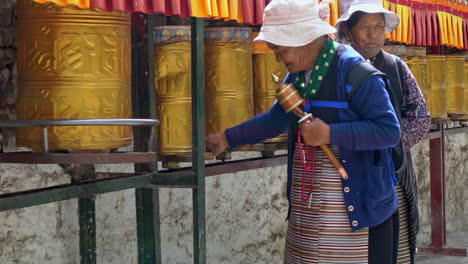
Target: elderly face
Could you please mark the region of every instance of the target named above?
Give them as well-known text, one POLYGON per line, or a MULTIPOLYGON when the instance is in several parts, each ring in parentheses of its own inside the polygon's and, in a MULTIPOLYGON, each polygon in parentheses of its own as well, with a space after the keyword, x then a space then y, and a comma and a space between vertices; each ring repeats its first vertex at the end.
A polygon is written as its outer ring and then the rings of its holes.
POLYGON ((377 55, 383 46, 385 41, 385 20, 383 14, 366 14, 361 15, 356 24, 350 28, 345 29, 345 34, 346 38, 350 41, 352 46, 362 55, 366 58, 371 58, 377 55))
POLYGON ((322 38, 319 38, 311 43, 304 46, 298 47, 291 47, 281 46, 275 45, 271 43, 267 43, 270 48, 275 52, 276 60, 281 63, 284 63, 290 73, 294 73, 306 70, 314 66, 316 60, 323 46, 324 42, 322 38))

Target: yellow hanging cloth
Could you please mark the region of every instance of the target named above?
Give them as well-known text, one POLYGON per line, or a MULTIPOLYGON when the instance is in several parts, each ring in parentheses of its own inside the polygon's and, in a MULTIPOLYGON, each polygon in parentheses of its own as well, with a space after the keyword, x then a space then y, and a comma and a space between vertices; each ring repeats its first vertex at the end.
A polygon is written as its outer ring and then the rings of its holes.
POLYGON ((229 17, 229 5, 228 0, 217 0, 218 2, 218 9, 219 17, 223 19, 228 19, 229 17))
POLYGON ((192 12, 192 16, 197 17, 210 17, 212 16, 210 0, 191 0, 192 12))
POLYGON ((441 45, 448 45, 448 39, 447 32, 448 34, 447 27, 447 17, 445 12, 443 12, 437 11, 438 21, 439 19, 440 35, 441 45))
MULTIPOLYGON (((329 4, 330 11, 330 15, 327 21, 330 25, 335 26, 337 21, 339 17, 339 8, 338 10, 339 5, 338 0, 333 0, 333 2, 329 4)), ((321 2, 324 0, 320 1, 321 2)))
MULTIPOLYGON (((385 9, 390 10, 390 2, 385 0, 383 0, 383 6, 385 9)), ((386 39, 392 40, 392 38, 391 33, 386 33, 385 36, 386 39)))
MULTIPOLYGON (((458 16, 454 16, 455 20, 455 24, 457 25, 456 29, 457 41, 457 48, 462 49, 464 49, 463 34, 463 18, 458 16)), ((467 108, 468 110, 468 107, 467 108)))
POLYGON ((42 4, 49 2, 52 2, 58 5, 63 6, 69 5, 73 5, 77 6, 81 8, 89 8, 90 6, 90 0, 33 0, 36 2, 42 4))
POLYGON ((220 16, 219 15, 218 9, 217 0, 210 0, 211 10, 211 16, 216 17, 220 16))

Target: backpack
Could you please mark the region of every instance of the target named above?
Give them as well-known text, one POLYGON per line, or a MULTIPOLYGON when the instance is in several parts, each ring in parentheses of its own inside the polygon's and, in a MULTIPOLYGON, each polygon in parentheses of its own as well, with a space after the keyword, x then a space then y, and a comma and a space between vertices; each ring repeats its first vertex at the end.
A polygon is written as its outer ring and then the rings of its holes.
MULTIPOLYGON (((405 108, 405 92, 401 89, 391 89, 389 81, 384 73, 375 68, 372 64, 366 61, 360 61, 352 67, 348 73, 347 78, 347 82, 352 88, 352 90, 346 94, 346 101, 350 102, 352 97, 356 92, 361 85, 370 78, 374 76, 381 76, 384 80, 385 84, 385 88, 390 98, 393 107, 394 107, 398 120, 401 125, 401 118, 404 114, 405 108), (401 96, 403 99, 401 103, 398 103, 397 96, 401 96)), ((400 172, 406 165, 406 155, 401 140, 397 145, 393 147, 392 152, 392 158, 395 169, 395 173, 400 172)), ((396 64, 398 69, 397 73, 400 80, 401 80, 402 72, 401 68, 396 64)))

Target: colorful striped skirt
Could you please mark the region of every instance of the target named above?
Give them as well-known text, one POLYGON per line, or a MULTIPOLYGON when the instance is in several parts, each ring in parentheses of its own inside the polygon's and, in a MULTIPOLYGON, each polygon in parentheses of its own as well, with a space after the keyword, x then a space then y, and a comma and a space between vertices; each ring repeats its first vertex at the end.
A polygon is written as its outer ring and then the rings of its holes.
MULTIPOLYGON (((339 264, 343 263, 362 264, 368 264, 368 227, 351 233, 343 195, 341 179, 336 170, 326 156, 319 147, 315 148, 315 160, 314 178, 311 190, 313 196, 309 199, 312 172, 307 171, 303 177, 303 164, 296 146, 294 156, 291 195, 291 212, 288 225, 284 263, 289 264, 322 263, 339 264)), ((339 156, 338 148, 331 148, 335 155, 339 156)), ((313 148, 308 147, 308 152, 313 153, 313 148)))
POLYGON ((396 191, 398 196, 399 202, 399 209, 398 207, 400 221, 399 236, 398 249, 398 253, 397 264, 410 264, 411 262, 410 246, 409 237, 408 213, 408 204, 404 192, 401 185, 396 185, 396 191))

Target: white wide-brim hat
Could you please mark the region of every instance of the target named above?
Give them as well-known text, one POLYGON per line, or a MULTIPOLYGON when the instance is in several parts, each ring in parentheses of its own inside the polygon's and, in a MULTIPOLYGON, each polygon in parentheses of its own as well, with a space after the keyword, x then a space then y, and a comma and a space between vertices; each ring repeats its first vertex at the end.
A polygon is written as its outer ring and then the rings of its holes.
POLYGON ((253 40, 257 42, 268 42, 276 45, 290 47, 297 47, 304 46, 312 42, 319 37, 328 34, 336 32, 336 29, 324 20, 319 17, 319 4, 314 0, 273 0, 265 7, 262 26, 259 35, 253 40))
POLYGON ((385 33, 388 33, 392 31, 399 25, 400 21, 399 16, 395 13, 388 10, 384 8, 382 4, 382 0, 341 0, 340 3, 341 11, 342 13, 337 22, 336 27, 339 33, 341 31, 340 27, 342 23, 349 20, 354 13, 359 11, 370 14, 381 13, 385 16, 385 33))

